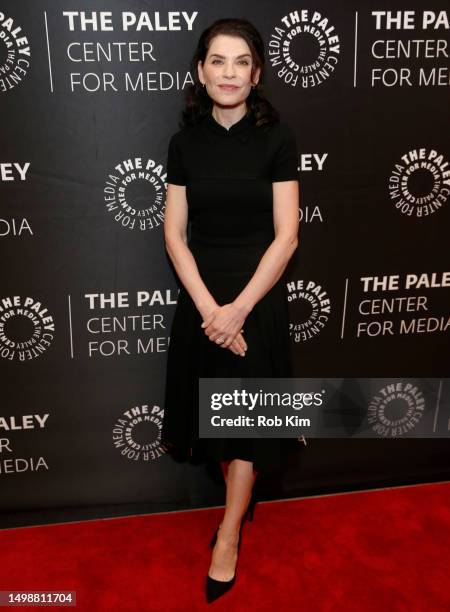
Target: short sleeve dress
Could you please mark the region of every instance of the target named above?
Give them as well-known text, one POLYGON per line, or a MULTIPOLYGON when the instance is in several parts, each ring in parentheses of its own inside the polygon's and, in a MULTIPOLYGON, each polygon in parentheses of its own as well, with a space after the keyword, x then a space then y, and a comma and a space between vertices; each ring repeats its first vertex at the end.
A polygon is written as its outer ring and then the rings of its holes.
MULTIPOLYGON (((219 305, 233 301, 251 279, 262 257, 274 238, 272 182, 298 180, 298 155, 295 134, 286 122, 277 122, 268 126, 256 126, 252 114, 248 113, 228 129, 218 123, 210 111, 196 125, 183 128, 172 136, 169 143, 167 165, 167 183, 185 185, 188 205, 188 244, 204 283, 219 305)), ((243 329, 248 348, 244 358, 210 340, 201 326, 202 318, 189 294, 181 283, 171 329, 167 358, 163 423, 160 435, 169 452, 188 458, 197 456, 218 461, 238 458, 253 462, 255 471, 269 472, 281 466, 288 439, 198 438, 198 386, 200 377, 290 377, 294 375, 289 329, 289 315, 284 274, 253 308, 244 322, 243 329)))

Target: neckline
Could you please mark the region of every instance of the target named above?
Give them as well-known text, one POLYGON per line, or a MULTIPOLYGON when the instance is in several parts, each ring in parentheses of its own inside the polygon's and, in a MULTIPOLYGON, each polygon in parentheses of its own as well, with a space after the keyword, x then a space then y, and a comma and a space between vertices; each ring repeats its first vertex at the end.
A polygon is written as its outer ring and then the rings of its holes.
POLYGON ((218 134, 227 135, 236 134, 242 132, 251 126, 253 122, 251 112, 249 111, 239 120, 233 124, 228 129, 218 122, 214 117, 212 113, 212 108, 206 113, 205 120, 205 124, 211 129, 218 134))

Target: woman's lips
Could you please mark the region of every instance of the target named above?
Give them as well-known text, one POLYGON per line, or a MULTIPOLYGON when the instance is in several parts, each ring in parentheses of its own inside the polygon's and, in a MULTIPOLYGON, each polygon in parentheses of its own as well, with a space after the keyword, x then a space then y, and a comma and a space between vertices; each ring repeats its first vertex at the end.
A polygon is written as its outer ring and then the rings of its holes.
POLYGON ((234 91, 239 88, 237 86, 227 85, 219 85, 220 88, 226 91, 234 91))

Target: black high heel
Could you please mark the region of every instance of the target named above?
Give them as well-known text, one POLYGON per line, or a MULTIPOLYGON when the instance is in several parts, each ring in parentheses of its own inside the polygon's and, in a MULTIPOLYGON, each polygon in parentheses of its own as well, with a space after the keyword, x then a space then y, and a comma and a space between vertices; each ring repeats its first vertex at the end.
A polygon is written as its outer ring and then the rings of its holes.
POLYGON ((236 570, 232 579, 228 581, 222 581, 216 580, 207 575, 205 587, 206 599, 208 603, 211 603, 230 590, 235 583, 237 574, 236 570))
MULTIPOLYGON (((232 588, 235 583, 237 575, 237 564, 236 566, 235 572, 231 580, 225 581, 217 580, 209 576, 209 572, 206 577, 205 588, 206 599, 209 604, 224 594, 232 588)), ((248 509, 241 523, 239 531, 239 536, 237 549, 239 554, 241 545, 242 531, 244 520, 247 517, 248 509)), ((251 516, 251 520, 253 520, 253 510, 256 502, 254 502, 252 506, 251 516)))
MULTIPOLYGON (((243 525, 246 520, 253 521, 254 515, 254 509, 256 504, 258 500, 255 489, 253 487, 251 496, 248 507, 243 517, 241 525, 243 525)), ((220 524, 217 528, 215 533, 209 545, 211 549, 213 549, 217 540, 217 536, 221 525, 220 524)))

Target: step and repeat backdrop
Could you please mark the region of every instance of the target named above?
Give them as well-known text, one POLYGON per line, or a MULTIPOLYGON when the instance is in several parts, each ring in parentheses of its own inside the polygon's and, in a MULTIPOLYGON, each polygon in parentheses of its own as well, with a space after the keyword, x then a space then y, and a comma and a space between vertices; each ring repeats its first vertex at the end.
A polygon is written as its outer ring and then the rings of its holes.
POLYGON ((248 18, 264 36, 266 58, 265 93, 297 134, 301 196, 299 247, 286 272, 291 344, 298 377, 381 379, 379 386, 370 383, 357 394, 362 412, 372 407, 374 439, 296 439, 285 471, 267 491, 275 496, 430 479, 450 474, 449 415, 439 411, 439 402, 449 395, 450 265, 450 153, 448 145, 449 13, 445 2, 354 1, 310 3, 260 0, 220 2, 134 2, 127 0, 62 3, 40 0, 0 3, 0 242, 2 270, 0 292, 0 511, 5 512, 145 503, 148 509, 222 501, 220 488, 203 465, 176 462, 160 443, 166 359, 179 285, 165 250, 163 232, 168 141, 177 130, 186 88, 192 81, 189 64, 201 32, 219 17, 248 18), (425 403, 432 412, 420 439, 411 439, 410 432, 420 425, 425 403))

